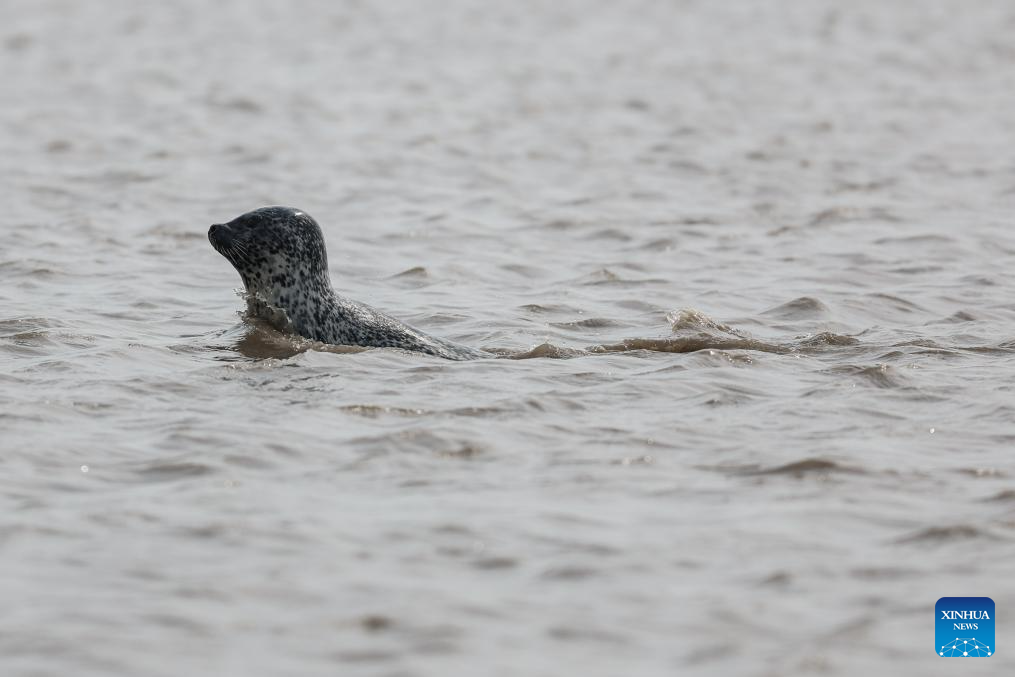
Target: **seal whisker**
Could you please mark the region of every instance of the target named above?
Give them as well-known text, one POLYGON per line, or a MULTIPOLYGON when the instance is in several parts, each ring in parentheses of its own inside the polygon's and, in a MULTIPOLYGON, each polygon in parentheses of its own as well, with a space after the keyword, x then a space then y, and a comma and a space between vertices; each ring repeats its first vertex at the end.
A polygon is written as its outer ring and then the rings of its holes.
POLYGON ((250 253, 249 250, 248 245, 244 242, 240 240, 234 240, 232 244, 234 245, 235 250, 243 254, 244 258, 248 258, 250 253))
POLYGON ((250 258, 250 253, 246 246, 242 243, 238 241, 234 241, 229 244, 230 259, 242 263, 248 262, 250 258))

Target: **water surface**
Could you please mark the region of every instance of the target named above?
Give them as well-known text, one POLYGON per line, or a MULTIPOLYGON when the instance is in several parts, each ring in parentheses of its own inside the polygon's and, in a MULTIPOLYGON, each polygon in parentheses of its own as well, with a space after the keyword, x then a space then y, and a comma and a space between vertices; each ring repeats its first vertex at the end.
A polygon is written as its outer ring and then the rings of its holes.
POLYGON ((943 595, 991 596, 1001 615, 998 654, 980 670, 1011 670, 1015 517, 1015 237, 1011 228, 1015 196, 1015 6, 998 2, 535 2, 260 2, 84 3, 49 0, 5 2, 0 41, 5 96, 0 111, 0 281, 0 667, 5 675, 393 675, 954 674, 955 665, 932 655, 934 601, 943 595), (206 242, 207 227, 265 203, 299 206, 322 223, 337 289, 440 336, 519 358, 457 363, 390 350, 344 351, 303 343, 242 319, 238 275, 206 242))

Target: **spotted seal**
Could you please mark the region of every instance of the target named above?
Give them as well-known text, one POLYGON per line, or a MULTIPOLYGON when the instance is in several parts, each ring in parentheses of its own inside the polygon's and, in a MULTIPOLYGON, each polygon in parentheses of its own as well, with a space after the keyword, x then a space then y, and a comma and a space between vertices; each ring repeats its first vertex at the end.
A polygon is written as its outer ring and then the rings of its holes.
POLYGON ((207 233, 212 246, 232 264, 240 275, 246 290, 250 312, 277 327, 323 343, 372 347, 390 347, 429 354, 452 360, 474 359, 491 356, 478 350, 429 335, 366 305, 344 298, 334 291, 329 277, 325 242, 319 225, 311 216, 300 210, 281 206, 260 208, 244 214, 227 223, 212 225, 207 233))

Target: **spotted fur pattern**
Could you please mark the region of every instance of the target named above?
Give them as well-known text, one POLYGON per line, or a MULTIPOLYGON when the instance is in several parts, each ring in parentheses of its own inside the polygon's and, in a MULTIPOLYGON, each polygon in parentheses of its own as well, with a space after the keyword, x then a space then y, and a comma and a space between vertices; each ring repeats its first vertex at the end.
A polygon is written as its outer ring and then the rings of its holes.
POLYGON ((302 211, 285 207, 266 207, 246 213, 227 223, 212 225, 208 234, 212 246, 234 266, 240 275, 247 292, 250 311, 281 329, 329 344, 400 348, 455 360, 473 359, 486 356, 483 352, 431 336, 363 304, 343 298, 334 291, 329 277, 325 243, 320 227, 314 219, 302 211))

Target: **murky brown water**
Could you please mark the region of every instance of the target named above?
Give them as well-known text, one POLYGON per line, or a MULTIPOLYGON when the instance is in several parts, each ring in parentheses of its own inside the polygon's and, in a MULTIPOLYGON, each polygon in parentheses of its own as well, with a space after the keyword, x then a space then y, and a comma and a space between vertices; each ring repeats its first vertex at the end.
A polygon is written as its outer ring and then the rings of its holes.
POLYGON ((1015 605, 1015 402, 1015 4, 1000 2, 448 2, 7 2, 0 5, 0 178, 5 187, 0 244, 0 667, 4 675, 393 675, 958 674, 931 652, 933 602, 942 595, 987 595, 998 603, 999 651, 977 674, 1001 674, 1015 666, 1010 616, 1015 605), (300 206, 322 222, 338 289, 445 338, 534 359, 456 363, 393 351, 337 351, 308 347, 240 320, 237 274, 206 242, 206 227, 267 203, 300 206))

